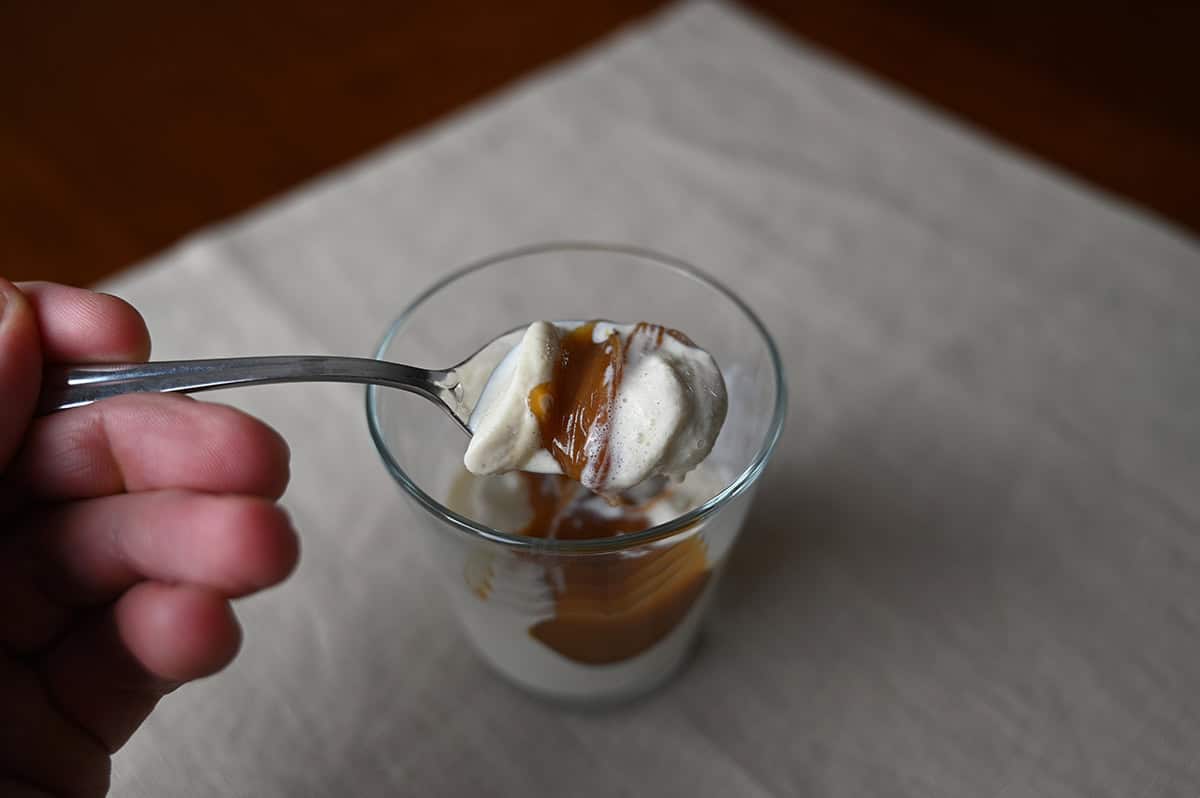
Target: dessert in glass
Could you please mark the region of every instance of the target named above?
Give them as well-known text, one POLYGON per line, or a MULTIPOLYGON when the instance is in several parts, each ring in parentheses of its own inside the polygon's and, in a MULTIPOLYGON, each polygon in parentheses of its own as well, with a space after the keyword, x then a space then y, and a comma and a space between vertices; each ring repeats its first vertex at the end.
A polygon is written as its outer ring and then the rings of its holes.
POLYGON ((676 259, 631 247, 590 244, 547 244, 498 255, 456 272, 420 296, 396 320, 377 353, 381 359, 413 363, 453 362, 507 329, 478 367, 496 369, 481 397, 466 397, 476 408, 471 442, 422 398, 383 388, 367 389, 368 424, 384 462, 413 507, 413 523, 427 544, 430 563, 451 599, 468 641, 497 672, 532 693, 569 702, 594 703, 628 699, 662 684, 685 662, 784 420, 786 397, 778 354, 764 326, 730 291, 676 259))

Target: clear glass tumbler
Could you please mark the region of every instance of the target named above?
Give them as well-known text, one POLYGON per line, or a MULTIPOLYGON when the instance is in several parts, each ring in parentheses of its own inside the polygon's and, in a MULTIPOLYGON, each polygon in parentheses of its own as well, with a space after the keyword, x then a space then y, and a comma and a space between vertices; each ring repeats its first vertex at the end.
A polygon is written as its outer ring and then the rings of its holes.
POLYGON ((625 700, 661 685, 685 663, 729 552, 738 535, 759 477, 781 433, 786 409, 786 390, 777 349, 762 323, 735 294, 680 260, 633 247, 579 243, 542 244, 491 257, 450 275, 415 299, 393 324, 378 349, 378 358, 438 368, 458 361, 495 336, 538 319, 608 319, 620 322, 648 321, 679 329, 714 355, 724 374, 729 396, 728 418, 707 462, 706 498, 681 516, 639 532, 596 540, 547 540, 491 527, 446 506, 452 485, 460 478, 465 441, 461 431, 427 400, 399 391, 373 387, 367 390, 367 422, 382 459, 413 507, 413 528, 428 543, 429 561, 453 602, 469 641, 495 670, 524 689, 549 698, 580 704, 625 700))

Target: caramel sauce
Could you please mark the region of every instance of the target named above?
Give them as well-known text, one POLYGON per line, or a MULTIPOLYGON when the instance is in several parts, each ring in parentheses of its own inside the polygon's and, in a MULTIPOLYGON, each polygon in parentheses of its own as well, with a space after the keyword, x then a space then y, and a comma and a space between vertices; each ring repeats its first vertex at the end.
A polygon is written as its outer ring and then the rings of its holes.
MULTIPOLYGON (((550 452, 564 472, 563 476, 520 472, 532 517, 519 534, 543 539, 578 540, 613 538, 645 530, 651 526, 648 510, 669 495, 671 487, 650 481, 623 493, 599 495, 584 486, 603 486, 612 463, 608 438, 614 403, 627 363, 662 346, 667 335, 689 346, 695 345, 679 331, 643 322, 636 325, 625 341, 615 332, 594 343, 595 322, 589 322, 560 335, 560 357, 550 381, 534 387, 526 400, 538 423, 544 449, 550 452)), ((565 556, 531 553, 520 556, 543 565, 544 579, 554 598, 554 616, 530 626, 530 635, 559 654, 578 663, 600 665, 620 662, 641 654, 667 636, 684 618, 708 583, 710 575, 706 544, 699 535, 679 541, 650 543, 625 551, 565 556)), ((491 570, 486 562, 468 563, 467 582, 482 600, 491 595, 491 570)))
POLYGON ((611 465, 609 430, 614 403, 630 353, 641 355, 661 348, 666 335, 690 346, 694 346, 690 339, 679 331, 643 322, 637 323, 624 344, 615 330, 599 342, 593 341, 596 321, 580 325, 560 337, 560 357, 551 380, 534 387, 527 398, 528 405, 538 422, 544 449, 550 452, 568 478, 592 487, 603 486, 611 465))
MULTIPOLYGON (((614 402, 628 359, 659 349, 668 335, 689 346, 695 346, 682 332, 643 322, 637 324, 624 345, 616 331, 595 343, 593 321, 565 333, 560 340, 560 357, 551 381, 534 387, 527 401, 539 424, 543 446, 558 462, 566 477, 524 474, 533 518, 520 533, 535 537, 578 540, 615 537, 649 528, 648 504, 620 495, 598 498, 579 483, 602 487, 610 468, 609 430, 614 402)), ((615 663, 640 654, 662 639, 683 619, 709 579, 706 546, 701 538, 693 537, 674 544, 649 545, 635 551, 557 558, 548 567, 547 580, 555 596, 555 617, 532 626, 529 634, 570 660, 588 664, 615 663)))
MULTIPOLYGON (((694 536, 677 543, 652 544, 629 551, 547 559, 546 580, 555 597, 555 616, 531 626, 530 635, 566 658, 584 664, 606 664, 620 662, 644 652, 667 635, 683 619, 707 583, 709 576, 706 546, 700 537, 694 536)), ((618 496, 616 505, 591 493, 576 482, 560 476, 523 473, 533 517, 520 534, 543 538, 572 539, 609 538, 640 531, 651 526, 646 512, 652 503, 663 499, 663 492, 642 502, 618 496)))
POLYGON ((556 460, 566 476, 577 482, 584 480, 585 470, 592 460, 592 471, 585 480, 590 484, 602 484, 610 463, 607 429, 624 361, 623 344, 615 331, 598 343, 592 342, 595 322, 588 322, 563 335, 560 340, 560 358, 550 382, 535 386, 528 398, 528 406, 538 420, 543 446, 556 460))

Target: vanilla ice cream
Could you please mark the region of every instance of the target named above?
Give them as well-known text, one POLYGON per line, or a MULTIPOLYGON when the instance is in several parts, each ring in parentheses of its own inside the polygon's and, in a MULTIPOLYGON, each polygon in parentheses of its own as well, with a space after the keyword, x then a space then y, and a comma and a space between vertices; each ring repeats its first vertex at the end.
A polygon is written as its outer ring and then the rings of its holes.
MULTIPOLYGON (((455 569, 449 584, 470 638, 490 665, 523 687, 561 699, 619 698, 641 693, 668 677, 686 657, 740 523, 740 514, 693 526, 687 539, 666 540, 610 555, 572 558, 546 554, 513 552, 489 546, 476 547, 455 569)), ((665 523, 701 505, 726 484, 728 475, 708 461, 689 474, 683 483, 652 482, 623 497, 634 502, 616 507, 581 488, 567 502, 553 502, 559 511, 553 519, 539 513, 540 500, 529 491, 536 486, 570 488, 559 478, 517 473, 480 477, 463 470, 451 485, 445 504, 456 512, 503 531, 552 537, 580 537, 618 528, 623 520, 636 521, 637 528, 665 523), (572 521, 581 521, 591 529, 571 528, 572 521)))
POLYGON ((463 460, 470 472, 482 475, 518 470, 565 474, 594 491, 607 494, 619 492, 660 474, 680 479, 710 453, 727 413, 727 396, 721 372, 711 355, 674 330, 651 324, 617 324, 601 320, 584 324, 540 321, 530 325, 491 376, 469 421, 473 435, 463 460))

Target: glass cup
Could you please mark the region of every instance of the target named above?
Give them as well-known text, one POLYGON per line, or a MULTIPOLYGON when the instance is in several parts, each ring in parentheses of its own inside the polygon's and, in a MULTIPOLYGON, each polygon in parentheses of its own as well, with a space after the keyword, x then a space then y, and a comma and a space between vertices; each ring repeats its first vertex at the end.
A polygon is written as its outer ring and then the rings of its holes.
POLYGON ((738 535, 758 479, 780 435, 786 411, 786 391, 779 355, 767 330, 747 306, 730 291, 680 260, 633 247, 582 243, 541 244, 488 258, 450 275, 416 298, 391 326, 378 349, 378 358, 430 368, 456 363, 498 335, 538 319, 648 321, 681 330, 714 356, 726 380, 730 410, 710 457, 675 490, 690 497, 681 515, 641 531, 603 539, 575 540, 527 537, 512 528, 495 528, 452 508, 451 493, 473 478, 481 496, 506 494, 511 500, 517 475, 481 478, 464 476, 462 457, 466 443, 460 429, 429 401, 401 391, 372 387, 367 390, 367 422, 380 455, 412 507, 414 527, 428 545, 429 561, 450 597, 467 636, 482 658, 504 677, 539 696, 575 703, 617 702, 645 693, 668 680, 687 659, 731 548, 738 535))

